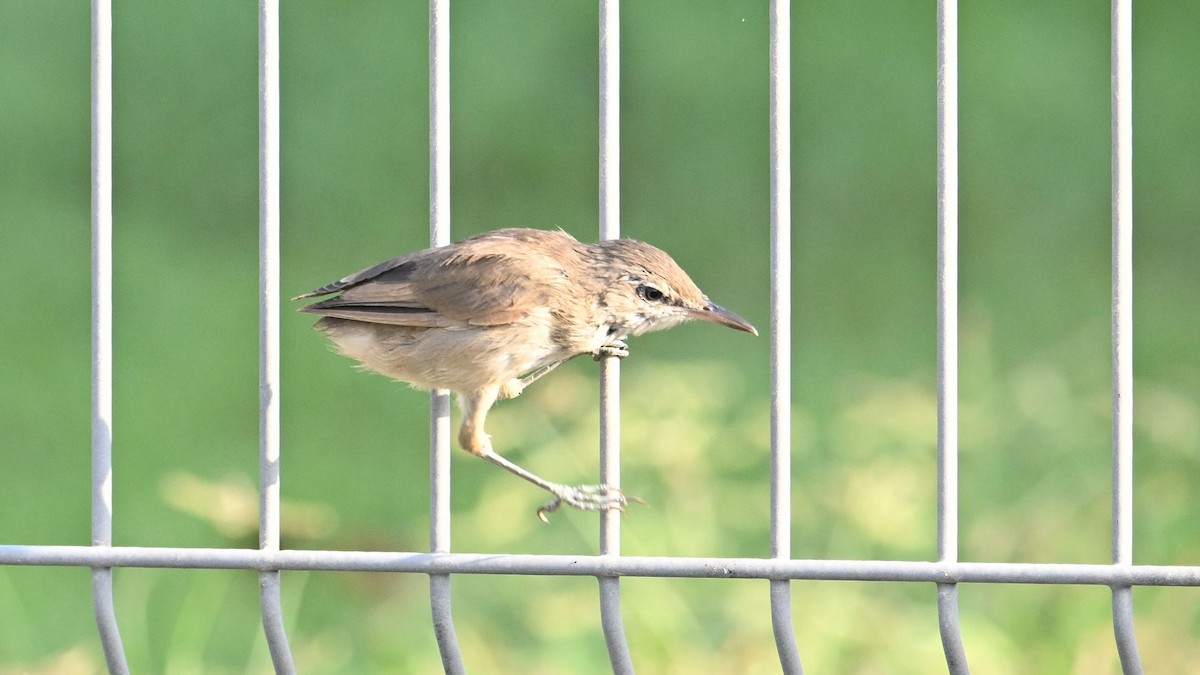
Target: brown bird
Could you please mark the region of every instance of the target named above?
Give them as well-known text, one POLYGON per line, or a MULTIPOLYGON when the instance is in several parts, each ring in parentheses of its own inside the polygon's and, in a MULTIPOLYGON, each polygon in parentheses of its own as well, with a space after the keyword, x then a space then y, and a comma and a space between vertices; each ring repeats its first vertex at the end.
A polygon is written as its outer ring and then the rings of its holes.
POLYGON ((455 392, 464 414, 458 438, 463 448, 550 492, 555 499, 537 511, 540 518, 564 504, 583 510, 620 509, 632 499, 605 485, 568 486, 548 481, 496 454, 484 429, 484 419, 496 399, 511 398, 562 363, 579 355, 626 357, 625 337, 668 328, 691 319, 700 319, 758 335, 752 324, 708 299, 668 254, 646 243, 623 238, 585 245, 564 232, 514 228, 487 232, 447 246, 422 250, 388 260, 296 298, 338 294, 300 309, 323 317, 314 326, 332 340, 340 352, 367 368, 420 389, 445 389, 455 392))

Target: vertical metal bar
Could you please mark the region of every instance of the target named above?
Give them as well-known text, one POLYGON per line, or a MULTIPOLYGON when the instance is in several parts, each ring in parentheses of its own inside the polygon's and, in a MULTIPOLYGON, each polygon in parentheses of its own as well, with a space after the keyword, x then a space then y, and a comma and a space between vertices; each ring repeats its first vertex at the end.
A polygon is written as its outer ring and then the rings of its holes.
MULTIPOLYGON (((1133 223, 1132 198, 1132 0, 1113 0, 1111 17, 1112 43, 1111 65, 1112 147, 1112 265, 1113 475, 1113 561, 1115 565, 1133 565, 1133 340, 1132 245, 1133 223)), ((1134 629, 1132 587, 1113 587, 1113 620, 1115 637, 1123 671, 1128 675, 1143 672, 1134 629)))
MULTIPOLYGON (((112 52, 110 0, 93 0, 91 6, 92 49, 91 64, 92 130, 92 191, 91 198, 92 240, 92 522, 92 546, 112 546, 112 190, 112 52)), ((129 673, 114 608, 112 568, 94 568, 92 572, 92 591, 95 618, 109 671, 115 674, 129 673)))
POLYGON ((620 46, 619 0, 599 0, 599 67, 599 104, 599 234, 601 239, 616 239, 620 235, 620 46))
MULTIPOLYGON (((938 412, 938 560, 944 562, 956 562, 958 557, 958 212, 958 69, 957 0, 937 0, 937 214, 938 252, 937 256, 938 412)), ((953 675, 964 675, 969 673, 959 622, 957 585, 937 584, 940 634, 949 672, 953 675)))
POLYGON ((1114 0, 1112 8, 1112 243, 1113 434, 1114 453, 1113 530, 1113 559, 1115 564, 1132 564, 1132 378, 1132 161, 1130 0, 1114 0))
POLYGON ((126 675, 130 672, 126 660, 115 614, 113 593, 112 568, 94 568, 92 574, 93 601, 97 623, 109 672, 113 675, 126 675))
MULTIPOLYGON (((600 399, 601 413, 600 442, 601 482, 612 487, 619 487, 619 447, 620 429, 619 406, 619 366, 617 358, 604 358, 601 364, 601 388, 600 399)), ((602 626, 611 663, 614 673, 623 674, 635 672, 624 631, 621 608, 620 581, 619 577, 598 577, 602 626)), ((606 510, 601 512, 600 555, 620 556, 619 528, 619 511, 606 510)))
POLYGON ((282 675, 296 672, 283 621, 280 576, 279 571, 265 571, 260 573, 259 583, 260 587, 260 605, 267 644, 276 673, 282 675))
POLYGON ((1114 629, 1122 671, 1126 675, 1140 675, 1144 672, 1137 643, 1133 615, 1133 602, 1132 587, 1128 586, 1113 587, 1113 603, 1114 629))
MULTIPOLYGON (((791 556, 790 526, 791 492, 791 248, 790 59, 790 0, 772 0, 769 12, 769 92, 771 247, 770 255, 771 385, 771 487, 770 516, 772 558, 788 560, 791 556)), ((769 584, 773 633, 783 672, 790 674, 803 672, 792 623, 790 581, 773 579, 769 584)))
MULTIPOLYGON (((602 240, 619 238, 620 234, 620 177, 619 170, 620 148, 620 45, 619 0, 599 0, 599 103, 599 236, 602 240)), ((600 367, 600 469, 601 483, 619 489, 620 485, 620 368, 618 359, 610 357, 602 360, 600 367)), ((623 625, 620 600, 620 579, 615 577, 599 577, 601 620, 613 673, 623 674, 634 672, 623 625)), ((620 555, 620 512, 607 510, 600 513, 600 554, 616 556, 620 555)))
POLYGON ((958 538, 957 518, 958 376, 958 297, 958 152, 957 77, 957 15, 956 0, 938 0, 938 31, 937 101, 938 121, 937 156, 937 214, 938 244, 937 268, 938 394, 938 442, 939 464, 938 497, 938 557, 940 561, 952 562, 957 560, 958 538))
MULTIPOLYGON (((450 0, 430 0, 429 11, 430 164, 430 242, 433 247, 450 243, 450 64, 449 45, 450 0)), ((430 546, 432 552, 449 552, 451 548, 451 526, 450 503, 451 481, 450 407, 449 394, 446 390, 433 390, 430 396, 430 473, 431 495, 430 546)), ((430 593, 433 627, 445 672, 452 674, 465 673, 464 666, 453 620, 450 575, 430 575, 430 593)))
POLYGON ((790 583, 786 580, 771 580, 770 585, 770 598, 771 604, 773 633, 781 665, 782 672, 788 675, 800 675, 803 671, 799 653, 792 627, 790 583))
MULTIPOLYGON (((448 393, 442 390, 431 392, 431 551, 437 553, 450 552, 450 471, 450 401, 448 393)), ((457 674, 466 672, 464 666, 453 620, 451 599, 452 595, 450 576, 445 574, 430 574, 430 593, 434 632, 438 643, 445 673, 457 674)))
POLYGON ((957 584, 937 584, 939 628, 948 669, 952 675, 968 675, 970 671, 962 643, 959 619, 959 607, 957 591, 957 584))
MULTIPOLYGON (((259 328, 260 482, 260 550, 278 551, 280 546, 280 462, 279 276, 280 268, 279 231, 280 225, 279 156, 279 0, 259 0, 259 142, 260 256, 259 328)), ((294 673, 295 669, 283 621, 279 570, 260 571, 260 606, 265 636, 276 673, 294 673)))

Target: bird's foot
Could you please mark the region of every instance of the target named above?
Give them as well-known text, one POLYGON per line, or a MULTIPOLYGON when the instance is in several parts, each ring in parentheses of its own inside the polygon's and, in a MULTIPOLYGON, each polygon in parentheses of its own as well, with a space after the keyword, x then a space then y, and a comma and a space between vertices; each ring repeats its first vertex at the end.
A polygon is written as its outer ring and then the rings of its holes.
POLYGON ((622 340, 617 340, 613 342, 599 347, 593 355, 594 360, 599 361, 604 358, 611 357, 622 359, 629 355, 629 346, 622 340))
POLYGON ((543 522, 548 523, 548 514, 555 512, 564 504, 573 508, 585 511, 594 511, 615 510, 625 514, 625 506, 631 503, 645 503, 642 499, 625 495, 620 489, 605 485, 584 485, 576 486, 556 485, 550 489, 555 498, 538 509, 537 515, 543 522))

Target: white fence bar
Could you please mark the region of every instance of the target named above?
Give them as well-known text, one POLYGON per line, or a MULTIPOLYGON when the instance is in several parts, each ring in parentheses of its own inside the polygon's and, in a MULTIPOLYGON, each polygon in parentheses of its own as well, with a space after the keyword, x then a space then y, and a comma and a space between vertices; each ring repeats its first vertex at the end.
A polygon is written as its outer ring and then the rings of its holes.
MULTIPOLYGON (((791 557, 791 278, 791 248, 790 57, 790 0, 772 0, 769 11, 769 42, 770 220, 771 422, 771 499, 770 504, 771 558, 786 559, 791 557)), ((802 666, 792 623, 790 583, 785 580, 773 580, 769 586, 773 632, 782 671, 789 674, 801 674, 802 666)))
MULTIPOLYGON (((447 553, 450 548, 450 462, 451 458, 450 397, 446 391, 436 389, 430 396, 431 414, 430 426, 431 482, 431 525, 430 548, 434 553, 447 553)), ((430 593, 434 632, 445 672, 453 674, 465 672, 453 619, 451 599, 452 595, 450 577, 446 574, 430 574, 430 593)))
MULTIPOLYGON (((606 357, 601 362, 601 385, 600 402, 601 408, 600 447, 601 483, 619 488, 620 419, 619 414, 619 363, 615 357, 606 357)), ((614 576, 598 576, 602 627, 613 671, 618 674, 633 673, 632 659, 625 637, 621 609, 620 580, 614 576)), ((608 510, 600 512, 600 555, 615 557, 620 555, 619 524, 620 512, 608 510)))
MULTIPOLYGON (((603 241, 620 237, 620 96, 620 0, 599 0, 599 236, 603 241)), ((620 489, 620 360, 612 356, 600 360, 600 483, 620 489)), ((619 675, 632 674, 634 670, 623 626, 621 610, 620 582, 617 577, 598 577, 602 627, 613 672, 619 675)), ((600 512, 600 552, 602 556, 620 556, 620 511, 605 510, 600 512)))
POLYGON ((1113 600, 1114 630, 1122 672, 1126 675, 1140 675, 1144 672, 1136 639, 1133 616, 1133 601, 1132 586, 1113 586, 1113 600))
MULTIPOLYGON (((1132 208, 1132 0, 1113 0, 1111 17, 1112 61, 1112 290, 1113 456, 1113 563, 1119 566, 1132 565, 1133 559, 1133 298, 1132 287, 1133 273, 1132 250, 1133 217, 1132 208)), ((1115 637, 1123 672, 1127 675, 1140 675, 1143 671, 1134 629, 1132 588, 1126 586, 1113 586, 1113 620, 1115 637)))
MULTIPOLYGON (((265 551, 278 551, 280 544, 280 322, 279 317, 280 287, 280 180, 279 122, 280 117, 279 64, 279 0, 259 0, 259 183, 260 216, 259 371, 260 445, 260 548, 265 551)), ((276 672, 283 674, 296 672, 283 621, 280 580, 278 570, 262 570, 260 574, 260 606, 265 637, 276 672)))
MULTIPOLYGON (((92 546, 109 548, 112 544, 112 229, 112 32, 110 0, 93 0, 91 7, 91 95, 92 183, 91 206, 92 234, 92 492, 92 546)), ((109 671, 115 674, 128 674, 128 669, 114 609, 112 570, 106 567, 94 567, 92 574, 92 591, 95 618, 109 671)))
MULTIPOLYGON (((958 557, 958 199, 958 17, 956 0, 937 0, 937 152, 937 295, 938 507, 938 562, 956 562, 958 557)), ((969 671, 960 631, 957 587, 951 584, 939 584, 937 591, 940 635, 950 675, 967 675, 969 671)))
MULTIPOLYGON (((451 220, 450 199, 450 0, 429 0, 429 97, 430 195, 430 246, 442 246, 450 243, 451 220)), ((450 395, 446 390, 433 390, 430 395, 430 549, 435 553, 447 553, 451 547, 451 462, 450 395)), ((451 580, 447 574, 431 574, 429 578, 433 627, 445 673, 455 675, 465 672, 452 614, 451 580)))
POLYGON ((830 581, 876 581, 950 583, 1058 584, 1118 586, 1175 586, 1200 587, 1200 566, 966 562, 777 559, 765 558, 726 558, 447 553, 298 550, 265 551, 257 549, 0 545, 0 564, 34 566, 59 566, 338 571, 438 574, 478 574, 753 579, 796 579, 830 581))

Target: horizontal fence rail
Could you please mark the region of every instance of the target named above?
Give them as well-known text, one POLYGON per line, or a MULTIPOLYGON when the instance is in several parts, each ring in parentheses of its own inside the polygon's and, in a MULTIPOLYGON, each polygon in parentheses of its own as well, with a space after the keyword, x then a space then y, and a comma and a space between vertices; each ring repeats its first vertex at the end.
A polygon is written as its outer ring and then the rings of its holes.
POLYGON ((34 546, 0 545, 0 564, 12 565, 275 570, 418 573, 423 574, 472 574, 702 578, 959 583, 1050 584, 1122 586, 1200 586, 1200 566, 1118 565, 1105 564, 885 561, 619 556, 581 556, 567 555, 278 550, 147 547, 34 546))

